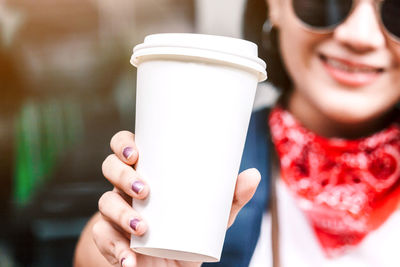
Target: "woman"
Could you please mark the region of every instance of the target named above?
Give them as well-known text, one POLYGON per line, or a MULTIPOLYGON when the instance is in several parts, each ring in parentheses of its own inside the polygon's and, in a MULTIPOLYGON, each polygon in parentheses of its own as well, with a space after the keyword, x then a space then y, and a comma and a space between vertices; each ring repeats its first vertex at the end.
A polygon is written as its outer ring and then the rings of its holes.
MULTIPOLYGON (((334 0, 330 1, 310 0, 269 0, 269 21, 264 24, 264 29, 271 32, 265 43, 267 48, 278 50, 283 62, 283 70, 268 59, 271 80, 283 89, 282 97, 271 111, 262 110, 253 114, 243 159, 245 163, 256 147, 267 151, 268 142, 261 138, 269 125, 271 137, 276 154, 276 163, 267 163, 267 156, 246 163, 242 167, 258 167, 263 178, 254 198, 242 210, 227 235, 221 266, 400 266, 400 261, 394 248, 398 247, 400 215, 398 211, 400 174, 400 138, 399 113, 395 107, 400 98, 400 23, 396 17, 400 10, 400 3, 395 0, 376 1, 370 0, 334 0), (272 206, 266 212, 269 166, 280 171, 272 171, 272 206), (254 214, 246 210, 262 206, 254 214), (235 227, 244 223, 248 227, 235 227)), ((141 218, 129 205, 129 197, 145 198, 150 189, 126 166, 134 164, 140 152, 136 150, 132 133, 122 132, 112 137, 111 146, 115 154, 107 158, 103 165, 103 173, 115 186, 114 191, 104 194, 99 203, 100 215, 96 215, 84 232, 76 253, 76 263, 91 266, 89 261, 101 258, 87 257, 82 261, 84 251, 99 254, 87 239, 93 234, 88 229, 93 226, 94 239, 100 251, 111 264, 126 266, 197 266, 201 264, 170 261, 143 256, 129 251, 128 238, 130 233, 140 235, 147 231, 145 221, 128 218, 141 218)), ((232 223, 237 212, 251 197, 260 177, 253 168, 239 174, 231 216, 232 223)), ((259 1, 248 1, 260 12, 259 1)))

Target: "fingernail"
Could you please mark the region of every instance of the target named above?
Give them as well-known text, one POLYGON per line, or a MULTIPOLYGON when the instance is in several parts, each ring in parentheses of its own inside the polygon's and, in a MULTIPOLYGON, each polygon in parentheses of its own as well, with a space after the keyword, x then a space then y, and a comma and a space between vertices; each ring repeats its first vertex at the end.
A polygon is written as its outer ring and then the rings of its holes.
POLYGON ((125 266, 123 264, 126 258, 122 258, 121 261, 120 265, 123 267, 125 266))
POLYGON ((130 222, 130 227, 135 231, 136 231, 140 222, 140 220, 136 218, 134 220, 133 218, 130 222))
POLYGON ((132 257, 133 256, 128 256, 123 263, 123 265, 121 266, 126 267, 133 267, 134 265, 134 261, 132 257))
POLYGON ((139 181, 135 181, 132 185, 132 189, 136 194, 140 194, 140 193, 143 189, 144 188, 144 184, 143 183, 139 181))
POLYGON ((135 150, 131 147, 128 147, 124 148, 123 152, 123 156, 127 159, 128 159, 133 155, 134 151, 135 150))

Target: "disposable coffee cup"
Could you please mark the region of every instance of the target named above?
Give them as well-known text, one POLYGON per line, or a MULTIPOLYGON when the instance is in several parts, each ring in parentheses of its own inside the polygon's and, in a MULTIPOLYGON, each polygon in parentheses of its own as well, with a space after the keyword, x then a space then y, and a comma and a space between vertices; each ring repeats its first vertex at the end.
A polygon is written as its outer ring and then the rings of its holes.
POLYGON ((257 83, 266 79, 265 63, 257 57, 257 46, 253 43, 243 40, 228 37, 194 34, 157 34, 147 36, 143 42, 134 48, 131 63, 137 67, 137 83, 135 140, 139 153, 139 157, 136 167, 139 176, 147 182, 150 188, 150 194, 146 200, 133 200, 133 206, 141 215, 148 225, 148 231, 141 237, 131 236, 131 248, 138 253, 157 257, 188 261, 213 262, 219 261, 227 227, 232 201, 257 85, 257 83))

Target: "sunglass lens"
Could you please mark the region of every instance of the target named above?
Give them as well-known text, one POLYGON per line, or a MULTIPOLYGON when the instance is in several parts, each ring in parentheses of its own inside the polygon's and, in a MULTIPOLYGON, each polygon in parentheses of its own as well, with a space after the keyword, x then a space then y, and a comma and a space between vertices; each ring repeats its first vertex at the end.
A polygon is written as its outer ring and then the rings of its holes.
POLYGON ((352 0, 292 0, 293 9, 297 17, 306 24, 312 27, 319 28, 329 28, 337 25, 344 21, 350 12, 352 7, 352 0))
POLYGON ((381 15, 383 24, 387 31, 398 38, 400 38, 400 1, 398 0, 387 0, 382 2, 381 9, 381 15))

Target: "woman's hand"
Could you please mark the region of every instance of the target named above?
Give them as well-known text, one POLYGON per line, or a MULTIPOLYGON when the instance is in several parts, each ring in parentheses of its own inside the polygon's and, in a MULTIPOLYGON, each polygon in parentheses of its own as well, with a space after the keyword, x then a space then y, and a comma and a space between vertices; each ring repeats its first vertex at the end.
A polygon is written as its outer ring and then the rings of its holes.
MULTIPOLYGON (((131 198, 144 199, 148 196, 150 189, 146 182, 132 167, 138 159, 139 154, 134 141, 134 135, 127 131, 122 131, 113 136, 111 143, 111 148, 114 153, 108 156, 103 163, 102 169, 105 177, 114 185, 114 189, 103 194, 99 201, 99 208, 101 215, 92 228, 94 240, 99 250, 107 260, 110 263, 114 266, 174 266, 189 267, 200 266, 202 263, 196 263, 170 260, 147 256, 135 253, 129 247, 130 234, 138 236, 145 234, 147 230, 146 218, 142 218, 140 214, 131 207, 131 198)), ((233 223, 236 216, 242 207, 250 200, 254 193, 260 180, 260 173, 255 169, 250 169, 241 173, 238 177, 231 210, 228 227, 233 223)))

